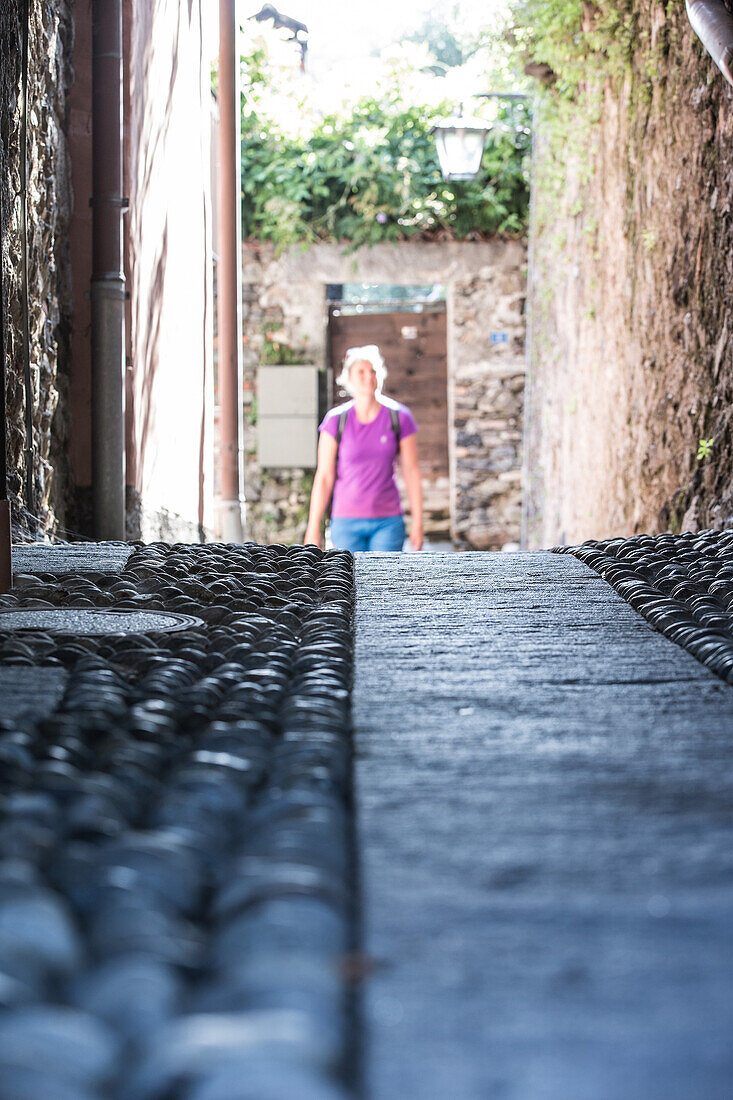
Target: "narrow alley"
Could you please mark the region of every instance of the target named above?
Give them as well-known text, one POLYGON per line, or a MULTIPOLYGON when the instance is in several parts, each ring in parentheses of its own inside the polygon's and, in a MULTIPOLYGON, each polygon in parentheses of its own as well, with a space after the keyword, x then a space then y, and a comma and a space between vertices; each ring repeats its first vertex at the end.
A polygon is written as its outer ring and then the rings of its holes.
POLYGON ((733 1100, 733 0, 460 0, 372 0, 367 6, 291 0, 284 7, 233 0, 0 0, 0 1100, 733 1100))

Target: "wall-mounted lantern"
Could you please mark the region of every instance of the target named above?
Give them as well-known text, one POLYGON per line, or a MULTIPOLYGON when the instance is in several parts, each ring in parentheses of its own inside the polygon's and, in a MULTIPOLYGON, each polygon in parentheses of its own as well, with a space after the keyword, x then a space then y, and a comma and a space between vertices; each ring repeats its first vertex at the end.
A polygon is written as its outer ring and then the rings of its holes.
POLYGON ((469 180, 478 177, 486 138, 492 125, 480 119, 459 115, 437 123, 432 129, 435 140, 442 173, 445 180, 469 180))

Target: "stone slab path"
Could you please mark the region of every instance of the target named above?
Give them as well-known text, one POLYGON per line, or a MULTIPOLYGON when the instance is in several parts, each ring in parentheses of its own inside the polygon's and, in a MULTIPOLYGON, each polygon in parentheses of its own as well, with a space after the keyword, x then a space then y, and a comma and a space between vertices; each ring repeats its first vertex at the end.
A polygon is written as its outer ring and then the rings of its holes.
POLYGON ((547 554, 357 555, 356 676, 354 702, 357 801, 363 904, 363 943, 372 968, 363 993, 365 1094, 374 1100, 731 1100, 733 1076, 733 690, 657 632, 595 574, 575 558, 547 554))
POLYGON ((134 549, 129 545, 124 543, 90 543, 73 544, 22 544, 13 546, 12 555, 13 574, 37 570, 50 573, 88 572, 105 573, 120 573, 134 549))

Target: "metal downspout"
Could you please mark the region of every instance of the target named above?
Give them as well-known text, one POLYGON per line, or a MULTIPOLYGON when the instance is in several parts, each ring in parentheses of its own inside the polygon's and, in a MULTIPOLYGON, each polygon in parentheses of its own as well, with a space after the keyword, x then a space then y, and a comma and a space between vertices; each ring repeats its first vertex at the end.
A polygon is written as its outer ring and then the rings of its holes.
POLYGON ((241 168, 240 109, 238 73, 239 65, 235 16, 235 0, 219 0, 219 78, 218 89, 220 154, 219 259, 217 271, 218 319, 218 379, 220 418, 220 498, 218 502, 219 533, 224 542, 243 542, 242 503, 242 436, 241 301, 241 168))
POLYGON ((723 0, 686 0, 686 7, 689 20, 695 32, 729 83, 733 86, 733 15, 727 8, 723 0))
POLYGON ((125 326, 125 283, 122 247, 122 217, 127 205, 122 192, 122 0, 92 0, 92 237, 91 318, 92 390, 92 458, 94 525, 95 538, 103 540, 123 540, 125 536, 125 393, 124 384, 125 362, 124 332, 125 326))
POLYGON ((22 320, 25 441, 24 445, 25 467, 25 507, 31 518, 37 519, 35 512, 36 507, 34 481, 34 399, 31 360, 30 335, 30 315, 28 273, 28 142, 27 134, 30 9, 29 0, 24 0, 22 7, 22 47, 20 146, 20 223, 22 278, 21 311, 22 320))

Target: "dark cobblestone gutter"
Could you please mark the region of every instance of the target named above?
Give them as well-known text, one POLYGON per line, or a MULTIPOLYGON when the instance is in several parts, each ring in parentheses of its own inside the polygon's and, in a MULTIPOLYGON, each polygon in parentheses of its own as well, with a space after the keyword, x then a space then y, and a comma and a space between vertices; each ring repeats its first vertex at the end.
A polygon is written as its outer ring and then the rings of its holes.
POLYGON ((556 547, 553 552, 573 554, 603 577, 627 602, 665 636, 687 650, 724 681, 733 684, 733 530, 673 535, 639 536, 587 542, 575 547, 556 547))
POLYGON ((349 554, 298 547, 153 546, 138 546, 121 574, 26 574, 0 603, 0 611, 64 608, 178 612, 196 619, 173 633, 65 637, 41 632, 3 633, 0 614, 0 667, 61 667, 70 673, 60 704, 45 718, 0 719, 0 1097, 4 1100, 90 1100, 95 1097, 172 1100, 333 1100, 348 1095, 351 1036, 345 975, 352 946, 353 912, 349 692, 352 674, 353 565, 349 554))

